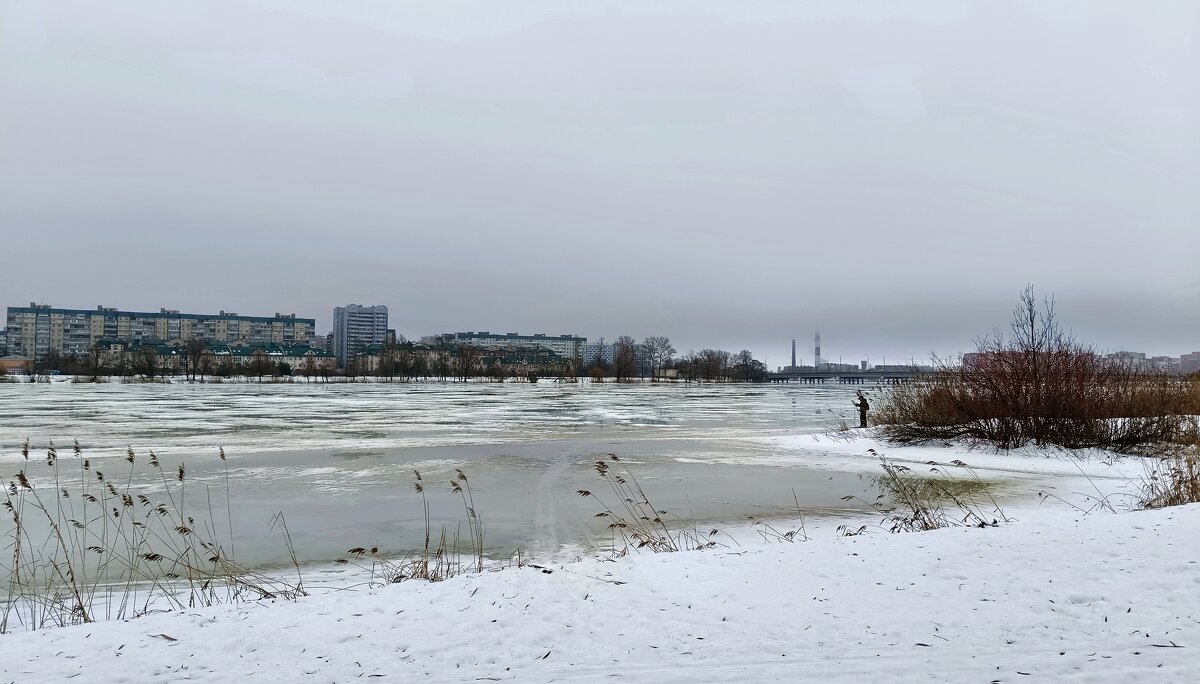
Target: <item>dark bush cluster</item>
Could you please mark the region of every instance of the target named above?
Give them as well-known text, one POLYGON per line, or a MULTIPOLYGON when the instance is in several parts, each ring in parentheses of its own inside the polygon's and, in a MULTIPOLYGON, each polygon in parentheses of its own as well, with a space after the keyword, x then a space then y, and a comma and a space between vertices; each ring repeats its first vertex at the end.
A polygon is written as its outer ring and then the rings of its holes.
POLYGON ((1059 329, 1051 300, 1039 305, 1031 288, 1025 289, 1007 334, 996 332, 978 341, 978 350, 955 364, 944 363, 929 381, 891 389, 874 419, 885 437, 900 444, 956 439, 986 443, 1005 450, 1029 444, 1054 444, 1070 448, 1096 447, 1128 452, 1189 440, 1195 433, 1195 416, 1200 413, 1200 384, 1197 379, 1168 375, 1102 356, 1059 329))

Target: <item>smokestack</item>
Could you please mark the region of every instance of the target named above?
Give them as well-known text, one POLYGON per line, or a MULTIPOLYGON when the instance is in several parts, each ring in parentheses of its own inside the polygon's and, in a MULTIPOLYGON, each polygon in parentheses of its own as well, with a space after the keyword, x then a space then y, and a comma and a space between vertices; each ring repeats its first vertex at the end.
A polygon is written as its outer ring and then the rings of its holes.
POLYGON ((791 367, 794 368, 796 367, 796 341, 793 337, 791 348, 791 367))
POLYGON ((818 369, 822 362, 821 353, 821 340, 819 330, 816 333, 814 341, 815 345, 814 362, 814 369, 818 369))

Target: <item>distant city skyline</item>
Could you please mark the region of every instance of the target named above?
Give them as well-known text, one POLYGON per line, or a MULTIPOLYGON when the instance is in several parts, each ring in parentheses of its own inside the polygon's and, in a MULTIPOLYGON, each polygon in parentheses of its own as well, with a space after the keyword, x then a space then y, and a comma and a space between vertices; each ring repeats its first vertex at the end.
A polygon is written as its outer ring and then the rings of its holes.
MULTIPOLYGON (((653 329, 635 334, 626 327, 617 326, 588 334, 575 330, 560 330, 554 326, 524 327, 508 324, 489 326, 450 326, 443 329, 417 328, 415 323, 396 332, 411 340, 424 336, 486 329, 496 333, 544 334, 553 337, 565 334, 577 334, 593 342, 603 336, 610 345, 619 335, 630 334, 638 340, 650 335, 665 335, 671 338, 678 355, 707 348, 725 349, 734 352, 747 348, 771 369, 791 364, 791 339, 797 339, 796 356, 798 366, 813 365, 813 335, 819 334, 824 338, 822 356, 824 362, 856 365, 865 360, 872 364, 924 364, 929 362, 931 349, 940 356, 951 357, 974 351, 973 340, 991 329, 969 334, 964 331, 960 337, 964 346, 952 350, 948 345, 928 345, 925 352, 906 352, 886 347, 873 338, 843 339, 836 329, 831 339, 827 330, 818 332, 815 326, 783 338, 756 343, 740 342, 737 330, 720 330, 707 340, 682 337, 667 329, 653 329)), ((1148 357, 1163 356, 1179 357, 1200 350, 1200 341, 1174 349, 1144 347, 1131 344, 1104 346, 1080 333, 1080 326, 1072 326, 1065 312, 1072 310, 1059 300, 1056 307, 1061 324, 1076 334, 1080 341, 1093 344, 1100 352, 1132 351, 1145 353, 1148 357)), ((277 306, 268 308, 275 313, 269 315, 249 310, 239 304, 236 315, 219 306, 200 308, 201 313, 219 311, 213 317, 224 315, 266 319, 278 317, 278 310, 293 311, 292 307, 277 306)), ((149 313, 157 318, 181 311, 190 316, 188 309, 176 306, 166 307, 161 303, 157 306, 119 306, 106 308, 149 313)), ((333 329, 333 315, 305 317, 302 309, 298 313, 303 321, 316 320, 311 330, 305 333, 322 337, 333 329)), ((97 307, 62 306, 44 297, 30 300, 51 305, 55 308, 95 312, 97 307)), ((1004 317, 1003 322, 990 327, 1004 329, 1012 308, 1010 304, 996 306, 997 315, 1004 317)), ((400 321, 419 321, 423 313, 419 310, 398 312, 400 321)), ((30 302, 9 304, 0 301, 0 307, 25 308, 30 302)), ((381 328, 387 328, 387 304, 380 310, 384 317, 381 328)), ((375 297, 370 301, 384 301, 383 297, 375 297)))

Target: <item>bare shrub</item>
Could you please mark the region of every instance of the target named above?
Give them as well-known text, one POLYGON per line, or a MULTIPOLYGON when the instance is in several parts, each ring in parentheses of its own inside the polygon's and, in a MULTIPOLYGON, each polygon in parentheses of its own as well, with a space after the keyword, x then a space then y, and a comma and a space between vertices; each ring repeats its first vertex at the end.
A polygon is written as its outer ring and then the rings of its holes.
POLYGON ((1145 371, 1131 363, 1102 358, 1092 348, 1079 343, 1058 327, 1052 299, 1038 303, 1031 287, 1022 293, 1007 335, 997 331, 977 341, 977 352, 963 358, 956 366, 942 361, 939 371, 927 381, 890 388, 874 419, 883 437, 895 443, 918 443, 962 439, 1008 449, 1030 444, 1055 444, 1070 448, 1096 447, 1131 452, 1182 439, 1196 424, 1190 416, 1200 412, 1200 395, 1194 380, 1145 371))
MULTIPOLYGON (((951 461, 953 471, 933 461, 929 462, 931 476, 922 475, 902 464, 898 464, 872 449, 868 451, 879 458, 883 474, 871 480, 881 491, 874 501, 864 501, 856 496, 845 496, 843 500, 861 500, 882 516, 884 525, 892 533, 931 530, 957 526, 990 527, 1009 520, 990 492, 988 484, 979 478, 976 472, 960 460, 951 461)), ((841 526, 838 533, 843 536, 861 534, 866 528, 853 529, 841 526)))

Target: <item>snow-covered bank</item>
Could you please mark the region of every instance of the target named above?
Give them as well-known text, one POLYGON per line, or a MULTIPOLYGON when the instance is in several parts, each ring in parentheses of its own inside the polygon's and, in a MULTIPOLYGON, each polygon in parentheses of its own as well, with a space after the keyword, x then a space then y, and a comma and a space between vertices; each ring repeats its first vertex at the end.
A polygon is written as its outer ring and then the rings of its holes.
POLYGON ((968 478, 972 474, 952 467, 953 462, 964 462, 975 475, 996 485, 996 494, 1003 504, 1005 512, 1023 520, 1042 515, 1045 510, 1063 508, 1128 510, 1136 503, 1148 460, 1095 449, 1069 450, 1056 447, 1035 447, 999 452, 982 449, 972 450, 956 444, 899 447, 887 444, 856 430, 845 435, 803 434, 751 438, 756 442, 769 446, 774 455, 757 461, 765 465, 770 463, 876 475, 880 472, 879 455, 884 455, 892 462, 905 465, 922 474, 929 474, 931 462, 953 477, 968 478), (1041 492, 1048 496, 1045 504, 1039 504, 1041 492))
POLYGON ((408 583, 375 590, 332 592, 291 603, 255 603, 0 637, 0 679, 20 681, 234 681, 251 675, 258 681, 342 681, 373 676, 382 681, 566 680, 699 681, 1193 681, 1200 663, 1200 505, 1159 511, 1082 516, 1069 510, 1048 511, 1035 520, 989 529, 961 528, 918 534, 823 537, 804 543, 764 545, 721 551, 638 556, 613 562, 594 560, 470 576, 435 584, 408 583))
POLYGON ((955 460, 963 460, 977 470, 1020 477, 1043 479, 1047 476, 1084 476, 1125 480, 1143 473, 1140 459, 1095 449, 1068 450, 1057 447, 1036 447, 1000 452, 983 449, 972 450, 959 444, 911 446, 893 446, 855 430, 844 435, 813 433, 753 438, 755 442, 769 445, 775 450, 777 461, 836 470, 874 472, 878 470, 878 460, 870 454, 869 449, 886 456, 894 462, 918 466, 932 460, 946 465, 955 460))

